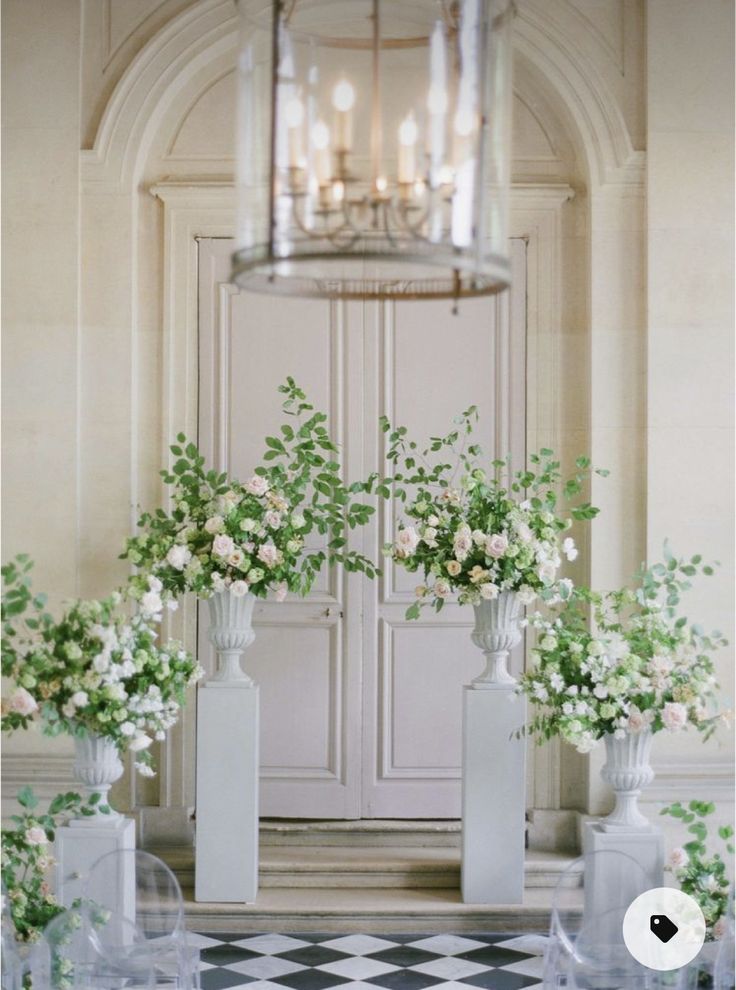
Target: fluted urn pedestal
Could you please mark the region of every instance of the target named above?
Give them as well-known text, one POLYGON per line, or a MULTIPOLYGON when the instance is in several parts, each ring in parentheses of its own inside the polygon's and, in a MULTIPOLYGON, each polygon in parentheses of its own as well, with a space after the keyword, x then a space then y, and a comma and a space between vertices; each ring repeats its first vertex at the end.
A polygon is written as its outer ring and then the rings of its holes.
POLYGON ((196 845, 195 900, 199 902, 225 902, 254 903, 258 887, 259 693, 259 687, 241 667, 242 654, 255 638, 252 623, 254 595, 236 596, 228 589, 209 598, 210 623, 209 638, 216 651, 217 665, 215 672, 198 691, 196 782, 196 845))
POLYGON ((484 652, 486 669, 463 690, 462 864, 461 886, 463 902, 477 904, 521 904, 523 899, 524 877, 525 807, 525 739, 516 735, 526 721, 526 700, 516 692, 516 682, 507 667, 509 652, 521 641, 521 606, 514 592, 501 592, 497 599, 475 605, 475 625, 472 635, 473 643, 484 652))
MULTIPOLYGON (((109 806, 108 792, 113 784, 122 776, 124 768, 116 745, 111 739, 89 732, 85 737, 75 737, 75 757, 73 773, 82 794, 88 799, 97 794, 96 811, 94 815, 78 817, 56 830, 54 856, 56 863, 56 896, 63 907, 71 907, 76 900, 84 895, 84 886, 89 872, 98 859, 110 852, 135 849, 135 821, 111 809, 109 813, 104 813, 100 808, 109 806)), ((118 863, 112 870, 103 897, 98 899, 104 908, 127 917, 134 903, 135 879, 132 864, 118 863)))
POLYGON ((636 733, 628 732, 619 738, 612 734, 605 735, 606 761, 601 771, 602 779, 613 788, 615 799, 615 806, 612 812, 599 823, 604 831, 651 831, 652 825, 638 808, 638 800, 642 789, 654 780, 654 772, 649 764, 652 742, 652 734, 649 728, 636 733))
POLYGON ((608 859, 595 859, 595 852, 612 851, 626 854, 639 864, 647 877, 650 888, 664 887, 664 841, 662 831, 648 820, 638 808, 638 800, 642 789, 653 781, 654 773, 649 763, 653 736, 649 729, 637 733, 629 732, 619 738, 611 734, 605 736, 606 762, 601 771, 602 779, 613 788, 615 803, 613 811, 603 819, 585 822, 583 826, 583 848, 586 874, 585 895, 585 910, 596 911, 605 906, 619 878, 606 872, 608 859))

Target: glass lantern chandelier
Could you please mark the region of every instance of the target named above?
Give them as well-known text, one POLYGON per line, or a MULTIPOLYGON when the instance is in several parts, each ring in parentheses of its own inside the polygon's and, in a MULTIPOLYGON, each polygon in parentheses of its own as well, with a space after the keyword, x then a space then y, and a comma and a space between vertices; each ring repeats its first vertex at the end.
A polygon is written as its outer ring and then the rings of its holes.
POLYGON ((239 0, 242 30, 239 54, 238 207, 237 248, 233 256, 233 281, 250 290, 325 298, 420 299, 464 297, 494 293, 510 284, 507 222, 510 166, 511 40, 512 0, 239 0))

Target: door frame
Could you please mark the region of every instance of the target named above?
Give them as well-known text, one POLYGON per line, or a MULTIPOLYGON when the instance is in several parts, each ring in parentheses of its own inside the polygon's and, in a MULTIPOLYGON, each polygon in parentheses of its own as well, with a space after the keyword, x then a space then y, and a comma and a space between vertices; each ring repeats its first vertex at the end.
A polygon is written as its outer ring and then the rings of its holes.
MULTIPOLYGON (((163 260, 163 377, 160 448, 162 464, 171 464, 170 439, 179 429, 195 436, 198 422, 198 238, 235 236, 236 191, 232 182, 204 181, 158 182, 148 190, 163 204, 164 255, 163 260)), ((546 368, 550 360, 557 363, 562 355, 562 318, 561 281, 563 246, 563 206, 575 193, 568 184, 518 184, 511 187, 510 236, 527 240, 527 434, 530 448, 537 446, 539 437, 559 449, 563 426, 555 395, 557 376, 546 368)), ((168 830, 185 832, 194 799, 195 721, 193 705, 188 705, 163 747, 159 762, 159 805, 166 817, 168 830)), ((548 745, 533 748, 528 764, 528 807, 552 811, 561 807, 561 770, 559 742, 554 740, 548 745)), ((187 649, 196 649, 196 604, 187 595, 181 608, 166 620, 165 633, 181 639, 187 649)))

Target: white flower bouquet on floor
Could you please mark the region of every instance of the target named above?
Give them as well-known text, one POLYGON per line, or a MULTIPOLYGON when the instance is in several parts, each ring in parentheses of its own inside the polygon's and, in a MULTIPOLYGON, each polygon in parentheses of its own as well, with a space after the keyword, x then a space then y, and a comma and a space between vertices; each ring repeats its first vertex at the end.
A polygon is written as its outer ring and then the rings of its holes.
POLYGON ((639 573, 635 587, 602 594, 577 587, 568 601, 552 610, 552 617, 533 616, 529 622, 537 631, 537 642, 532 654, 536 666, 524 674, 519 687, 539 708, 527 730, 541 741, 557 735, 583 753, 591 750, 602 737, 610 734, 617 738, 647 730, 677 732, 691 725, 707 737, 713 732, 719 718, 716 712, 716 683, 712 653, 727 642, 718 631, 707 635, 702 627, 677 614, 681 593, 690 588, 690 578, 700 572, 713 575, 713 567, 701 564, 701 556, 679 561, 665 546, 665 561, 639 573), (590 628, 591 610, 594 629, 590 628))
POLYGON ((118 592, 103 600, 76 601, 69 606, 58 621, 45 611, 43 597, 31 596, 27 574, 31 563, 24 557, 4 567, 2 675, 12 681, 14 688, 3 705, 4 730, 25 728, 35 719, 40 719, 44 733, 54 736, 63 733, 78 737, 97 735, 112 741, 120 752, 130 750, 136 754, 138 770, 150 775, 152 762, 148 748, 154 739, 161 740, 177 720, 188 687, 201 676, 202 670, 178 643, 156 644, 157 630, 139 613, 131 618, 119 612, 121 596, 118 592))
POLYGON ((573 520, 593 519, 599 510, 583 501, 563 514, 559 509, 558 488, 568 501, 581 494, 591 466, 588 457, 577 458, 575 475, 561 485, 560 463, 547 448, 529 457, 530 469, 511 474, 507 461, 493 460, 488 471, 481 464, 482 452, 478 444, 467 444, 478 416, 475 406, 462 413, 456 429, 446 436, 430 438, 429 448, 420 451, 416 442, 407 440, 405 427, 392 428, 387 419, 382 419, 382 429, 389 434, 390 447, 387 457, 394 467, 394 475, 378 484, 377 492, 387 498, 392 487, 410 520, 399 527, 394 543, 385 545, 384 554, 409 571, 421 573, 425 581, 416 588, 417 601, 407 609, 407 618, 418 618, 422 606, 433 605, 438 612, 451 594, 458 593, 461 605, 496 599, 502 591, 516 592, 521 605, 530 605, 538 596, 545 599, 569 597, 573 582, 557 579, 563 557, 572 562, 578 554, 573 538, 563 534, 571 528, 573 520))
MULTIPOLYGON (((366 523, 374 508, 352 499, 340 476, 337 449, 324 425, 326 414, 315 411, 291 378, 278 390, 286 395, 283 408, 295 420, 280 427, 281 437, 267 437, 263 463, 244 484, 207 468, 198 448, 181 434, 171 449, 175 459, 171 471, 161 471, 166 484, 172 486, 172 509, 143 514, 139 522, 140 533, 128 540, 123 556, 137 566, 137 574, 130 579, 131 592, 147 615, 159 612, 164 602, 191 590, 202 598, 230 588, 232 595, 266 597, 270 591, 281 601, 290 590, 305 595, 324 562, 341 563, 349 570, 361 571, 373 578, 376 567, 358 552, 346 550, 346 529, 366 523), (307 550, 304 542, 313 531, 327 536, 326 549, 307 550)), ((350 491, 363 491, 366 487, 358 482, 350 491)))

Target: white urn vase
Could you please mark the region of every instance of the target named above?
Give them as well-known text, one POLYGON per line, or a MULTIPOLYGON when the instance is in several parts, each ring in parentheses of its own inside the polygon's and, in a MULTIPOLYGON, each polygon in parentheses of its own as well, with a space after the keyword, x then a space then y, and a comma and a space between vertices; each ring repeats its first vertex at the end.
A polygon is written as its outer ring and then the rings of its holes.
POLYGON ((486 667, 482 674, 471 682, 474 689, 491 689, 515 684, 516 680, 508 671, 507 664, 509 653, 521 640, 520 622, 522 606, 516 593, 511 591, 501 591, 496 599, 483 601, 474 606, 475 616, 475 627, 471 635, 472 641, 485 655, 486 667))
POLYGON ((620 739, 613 734, 605 734, 606 762, 601 770, 602 779, 613 788, 615 799, 615 807, 607 817, 601 820, 601 827, 607 831, 650 831, 652 826, 638 808, 638 799, 642 789, 654 780, 654 772, 649 763, 652 741, 652 730, 646 729, 636 733, 627 731, 620 739))
MULTIPOLYGON (((112 739, 92 733, 82 737, 75 737, 75 759, 73 769, 73 776, 86 793, 87 800, 94 795, 99 795, 95 807, 105 806, 109 807, 108 793, 112 785, 122 776, 124 769, 116 744, 112 739)), ((95 826, 101 824, 109 824, 123 816, 111 809, 109 813, 104 813, 98 810, 94 816, 83 816, 74 820, 76 824, 95 826)))
POLYGON ((252 625, 252 615, 256 596, 250 593, 243 596, 235 596, 228 588, 213 594, 209 599, 210 619, 209 638, 217 653, 218 667, 210 682, 221 684, 226 683, 237 683, 243 686, 252 685, 253 681, 240 667, 240 657, 248 646, 253 642, 255 635, 252 625))

